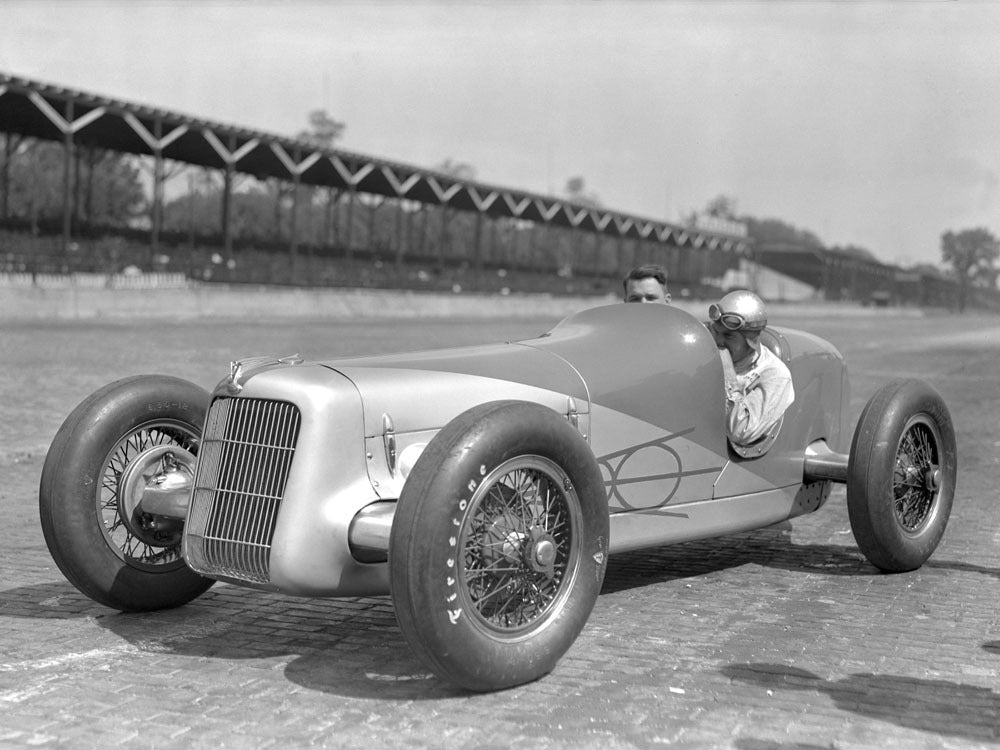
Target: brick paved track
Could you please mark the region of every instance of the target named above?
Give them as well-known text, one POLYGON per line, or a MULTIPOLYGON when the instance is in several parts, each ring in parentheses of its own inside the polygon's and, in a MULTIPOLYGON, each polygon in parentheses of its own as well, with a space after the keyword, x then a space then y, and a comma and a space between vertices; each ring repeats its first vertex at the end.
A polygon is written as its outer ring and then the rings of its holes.
MULTIPOLYGON (((24 370, 25 348, 47 349, 62 336, 129 340, 130 330, 8 328, 3 331, 4 425, 0 503, 5 519, 0 570, 0 747, 354 747, 739 748, 959 748, 1000 746, 1000 516, 997 487, 1000 338, 996 319, 863 319, 803 325, 838 342, 852 366, 855 414, 876 386, 894 374, 912 372, 928 378, 945 395, 959 429, 961 475, 952 521, 937 554, 919 572, 881 576, 859 556, 851 536, 842 489, 818 513, 754 533, 615 556, 589 625, 552 674, 536 683, 488 696, 463 694, 428 675, 403 643, 388 598, 306 601, 218 585, 190 605, 158 614, 122 615, 90 602, 62 578, 45 549, 37 521, 37 486, 45 445, 29 435, 52 434, 71 404, 119 371, 100 362, 125 357, 117 351, 82 362, 79 378, 41 395, 29 385, 56 381, 59 352, 24 370), (39 416, 33 425, 17 412, 18 404, 39 416)), ((211 383, 211 368, 192 361, 198 382, 211 383)), ((218 341, 219 330, 205 332, 206 341, 218 341)))

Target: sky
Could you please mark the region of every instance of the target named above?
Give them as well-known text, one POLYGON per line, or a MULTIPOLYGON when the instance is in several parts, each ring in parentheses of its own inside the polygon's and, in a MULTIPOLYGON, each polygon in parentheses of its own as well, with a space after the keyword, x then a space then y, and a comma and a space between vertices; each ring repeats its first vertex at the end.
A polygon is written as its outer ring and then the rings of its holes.
POLYGON ((939 263, 942 233, 980 227, 1000 235, 1000 3, 973 0, 889 2, 800 0, 771 2, 475 1, 344 2, 236 0, 0 0, 0 72, 278 134, 293 135, 307 127, 307 113, 321 108, 346 125, 340 148, 431 169, 449 160, 470 164, 481 182, 563 196, 567 180, 578 175, 607 208, 674 223, 722 194, 735 199, 738 213, 783 221, 816 234, 827 246, 862 246, 887 264, 939 263))

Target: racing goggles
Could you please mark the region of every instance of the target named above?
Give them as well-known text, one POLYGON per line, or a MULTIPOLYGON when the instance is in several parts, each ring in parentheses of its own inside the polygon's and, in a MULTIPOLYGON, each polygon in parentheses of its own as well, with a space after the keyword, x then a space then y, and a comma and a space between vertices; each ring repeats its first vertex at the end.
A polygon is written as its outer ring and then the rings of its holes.
POLYGON ((710 320, 714 323, 718 323, 726 329, 732 331, 738 331, 743 329, 747 326, 747 321, 741 314, 733 312, 724 312, 718 304, 712 303, 709 308, 709 314, 710 320))

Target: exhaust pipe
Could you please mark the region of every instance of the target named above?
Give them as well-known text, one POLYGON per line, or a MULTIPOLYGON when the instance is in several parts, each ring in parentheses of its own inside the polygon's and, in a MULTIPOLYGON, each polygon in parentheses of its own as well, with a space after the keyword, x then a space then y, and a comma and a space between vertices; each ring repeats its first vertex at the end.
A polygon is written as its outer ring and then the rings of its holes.
POLYGON ((804 482, 823 481, 830 481, 845 484, 847 480, 849 463, 849 455, 835 452, 829 448, 825 440, 820 440, 808 446, 805 451, 804 482))
POLYGON ((361 563, 386 563, 393 517, 396 509, 396 501, 380 501, 363 507, 353 518, 348 529, 349 546, 353 557, 361 563))

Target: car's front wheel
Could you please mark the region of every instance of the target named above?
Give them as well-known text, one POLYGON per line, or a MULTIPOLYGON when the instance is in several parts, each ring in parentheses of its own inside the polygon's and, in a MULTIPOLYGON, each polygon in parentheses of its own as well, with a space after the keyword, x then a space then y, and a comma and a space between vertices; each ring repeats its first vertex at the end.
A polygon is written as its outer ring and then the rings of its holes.
POLYGON ((434 438, 414 466, 401 495, 392 526, 389 553, 391 591, 398 620, 406 641, 436 675, 473 691, 497 690, 530 681, 548 673, 572 644, 588 619, 601 587, 607 560, 608 512, 602 477, 586 441, 564 418, 548 408, 525 402, 505 401, 481 405, 459 416, 434 438))
POLYGON ((933 388, 918 379, 896 380, 881 388, 869 401, 862 413, 853 438, 848 464, 847 501, 852 530, 861 551, 873 565, 885 572, 903 572, 919 568, 936 549, 947 525, 954 496, 956 477, 956 440, 951 418, 943 400, 933 388))
POLYGON ((153 477, 167 470, 193 473, 209 395, 205 390, 183 379, 165 376, 136 376, 113 382, 88 397, 68 416, 54 438, 43 467, 39 499, 42 530, 51 555, 66 578, 91 599, 121 611, 144 611, 180 606, 201 594, 214 582, 191 572, 180 555, 184 519, 146 513, 141 503, 144 488, 153 477))

